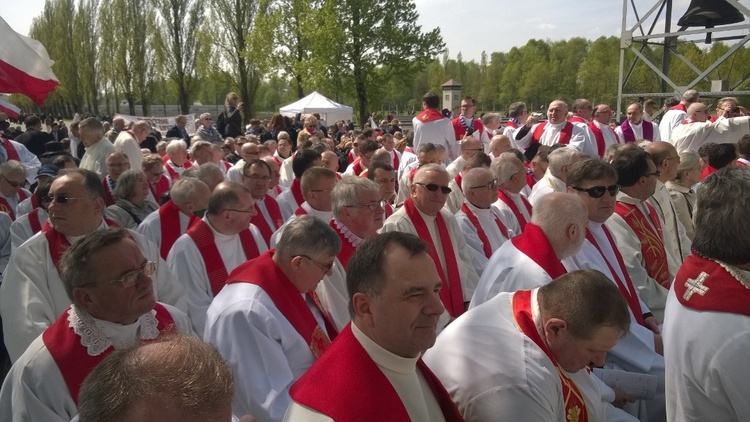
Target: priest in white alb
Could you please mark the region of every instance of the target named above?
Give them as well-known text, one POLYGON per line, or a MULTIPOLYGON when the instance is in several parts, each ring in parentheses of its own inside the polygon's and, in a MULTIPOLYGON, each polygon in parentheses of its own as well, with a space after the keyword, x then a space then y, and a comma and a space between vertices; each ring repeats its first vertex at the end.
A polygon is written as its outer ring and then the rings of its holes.
POLYGON ((527 185, 526 172, 523 162, 513 153, 507 152, 495 158, 491 166, 492 171, 498 184, 497 199, 493 205, 505 226, 516 234, 520 234, 532 217, 532 207, 528 200, 520 193, 527 185))
POLYGON ((634 103, 627 106, 626 113, 627 118, 615 129, 615 133, 619 136, 620 143, 632 143, 638 140, 646 140, 654 142, 661 141, 660 133, 658 125, 644 118, 643 110, 639 103, 634 103))
POLYGON ((708 142, 721 143, 737 143, 742 137, 750 132, 750 116, 744 116, 718 119, 714 122, 710 122, 707 108, 705 104, 701 103, 694 103, 686 110, 689 118, 685 123, 675 128, 671 136, 670 142, 677 149, 678 153, 688 150, 699 152, 700 147, 708 142))
POLYGON ((269 185, 273 177, 271 164, 275 165, 274 160, 267 160, 259 159, 245 163, 242 176, 242 183, 249 189, 255 205, 256 214, 252 217, 251 222, 260 232, 267 246, 270 245, 272 234, 277 231, 284 223, 284 219, 279 206, 275 199, 269 193, 269 185))
POLYGON ((548 166, 543 178, 534 184, 528 199, 533 208, 537 203, 543 196, 552 192, 566 192, 566 176, 570 166, 581 159, 587 157, 572 147, 566 146, 551 151, 548 156, 548 166))
POLYGON ((540 123, 535 124, 529 128, 525 127, 520 128, 515 134, 515 141, 516 145, 524 150, 528 148, 535 143, 551 146, 557 143, 571 145, 581 152, 594 156, 597 152, 596 147, 589 138, 585 129, 567 121, 568 108, 566 102, 557 100, 550 103, 547 113, 548 120, 540 123))

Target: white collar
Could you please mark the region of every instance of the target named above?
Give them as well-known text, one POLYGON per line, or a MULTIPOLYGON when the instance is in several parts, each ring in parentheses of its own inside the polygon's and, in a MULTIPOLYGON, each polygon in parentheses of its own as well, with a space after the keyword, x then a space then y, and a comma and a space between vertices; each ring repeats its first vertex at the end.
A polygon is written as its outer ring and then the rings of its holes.
POLYGON ((334 217, 333 220, 334 225, 340 230, 346 240, 356 249, 365 241, 361 238, 355 234, 345 225, 339 221, 334 217))
POLYGON ((85 311, 78 309, 76 305, 72 305, 68 311, 68 323, 81 340, 81 345, 85 346, 90 356, 98 356, 113 346, 117 349, 127 348, 135 344, 136 340, 150 340, 158 337, 159 333, 155 309, 143 314, 136 322, 126 325, 117 324, 109 321, 100 320, 93 317, 85 311))
POLYGON ((414 374, 416 371, 416 366, 419 356, 414 358, 407 358, 399 356, 389 351, 378 344, 361 331, 354 322, 351 322, 351 329, 354 336, 362 346, 370 357, 377 365, 397 373, 408 374, 414 374))

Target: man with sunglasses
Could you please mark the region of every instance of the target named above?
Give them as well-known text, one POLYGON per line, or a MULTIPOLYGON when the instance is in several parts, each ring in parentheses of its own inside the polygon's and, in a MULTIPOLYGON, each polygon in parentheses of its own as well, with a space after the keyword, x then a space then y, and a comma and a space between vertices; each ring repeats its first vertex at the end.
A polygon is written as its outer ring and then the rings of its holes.
POLYGON ((492 254, 471 300, 471 308, 475 307, 490 300, 500 293, 535 288, 550 282, 569 271, 560 261, 578 252, 585 238, 585 231, 587 219, 585 206, 582 200, 576 196, 567 193, 553 192, 543 197, 534 210, 534 214, 522 233, 505 242, 497 251, 492 254))
POLYGON ((689 119, 683 124, 674 129, 669 142, 677 148, 678 153, 688 150, 698 151, 701 146, 708 142, 721 143, 736 143, 744 135, 750 133, 750 116, 741 116, 717 119, 715 122, 708 122, 709 116, 706 105, 702 103, 695 103, 688 107, 687 112, 689 119))
POLYGON ((340 239, 329 225, 311 216, 302 216, 289 223, 276 248, 240 265, 230 275, 225 286, 208 307, 204 339, 216 346, 236 374, 233 411, 236 416, 252 414, 260 421, 280 421, 290 404, 289 388, 328 348, 337 332, 314 292, 323 276, 330 273, 341 247, 340 239))
POLYGON ((185 314, 170 305, 157 302, 154 283, 156 264, 145 257, 129 231, 117 228, 92 231, 64 252, 60 262, 61 274, 60 288, 68 298, 68 304, 53 324, 36 338, 13 366, 0 391, 0 420, 66 421, 76 416, 80 386, 92 369, 114 350, 126 349, 144 341, 152 340, 169 331, 177 330, 192 335, 189 318, 185 314))
POLYGON ((663 320, 666 297, 674 275, 670 270, 669 261, 665 246, 664 237, 667 233, 656 210, 647 200, 653 195, 660 174, 650 155, 641 148, 633 144, 626 144, 617 150, 611 163, 619 175, 617 183, 622 187, 616 197, 615 213, 605 223, 613 235, 630 277, 638 292, 639 296, 659 322, 663 320))
POLYGON ((456 219, 461 229, 467 244, 470 248, 476 273, 481 277, 493 252, 499 249, 502 244, 515 234, 505 226, 492 205, 497 200, 497 183, 493 173, 489 170, 489 166, 479 166, 465 171, 461 180, 464 200, 455 214, 456 219))
MULTIPOLYGON (((68 169, 60 172, 50 188, 48 209, 50 218, 41 231, 18 248, 12 255, 0 286, 0 310, 6 335, 5 342, 12 360, 16 360, 32 341, 70 305, 70 299, 60 278, 60 259, 64 251, 86 234, 107 228, 109 224, 103 219, 104 195, 102 184, 97 173, 82 169, 68 169)), ((159 255, 159 248, 140 234, 129 230, 129 234, 136 243, 147 260, 156 263, 156 270, 153 277, 156 299, 169 304, 186 311, 184 291, 159 255)))
POLYGON ((637 373, 646 373, 657 376, 659 389, 657 398, 632 405, 627 405, 626 409, 635 416, 648 414, 648 420, 665 420, 664 371, 663 347, 657 320, 653 316, 648 308, 641 300, 625 265, 623 257, 611 232, 604 223, 611 217, 615 210, 616 198, 620 188, 617 184, 617 172, 611 165, 601 160, 590 159, 581 161, 573 165, 568 175, 568 192, 579 196, 587 206, 588 222, 586 226, 586 238, 579 252, 563 261, 564 266, 570 270, 581 269, 591 269, 600 271, 617 287, 628 305, 630 318, 630 329, 609 352, 606 359, 607 367, 637 373))
POLYGON ((340 238, 342 247, 336 258, 332 272, 325 277, 316 290, 324 309, 329 313, 336 328, 340 331, 350 322, 348 307, 349 300, 346 283, 346 273, 350 259, 365 240, 376 235, 383 224, 386 201, 382 200, 377 183, 365 178, 350 176, 344 176, 336 185, 331 193, 333 216, 329 224, 340 238))
POLYGON ((256 258, 267 250, 267 246, 258 228, 250 223, 251 219, 257 212, 250 191, 246 186, 233 182, 223 182, 214 189, 208 202, 208 209, 203 219, 190 226, 185 233, 179 237, 172 247, 166 260, 168 266, 185 288, 188 310, 195 332, 202 333, 205 325, 206 312, 214 297, 224 288, 229 274, 243 262, 256 258))
POLYGON ((404 205, 385 221, 381 232, 399 231, 416 235, 432 245, 430 252, 443 283, 440 295, 446 308, 446 312, 441 319, 440 328, 444 327, 450 317, 455 318, 463 313, 474 291, 478 278, 470 253, 455 217, 447 210, 443 209, 447 198, 451 191, 448 186, 450 178, 446 170, 439 164, 425 164, 416 171, 413 182, 410 187, 410 196, 405 200, 404 205))

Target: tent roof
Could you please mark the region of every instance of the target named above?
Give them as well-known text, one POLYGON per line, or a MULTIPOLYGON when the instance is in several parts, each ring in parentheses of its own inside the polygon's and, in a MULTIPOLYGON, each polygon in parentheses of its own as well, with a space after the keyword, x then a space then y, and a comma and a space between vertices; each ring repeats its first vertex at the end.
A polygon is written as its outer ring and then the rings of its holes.
POLYGON ((305 97, 293 103, 280 108, 280 113, 292 117, 297 113, 309 114, 312 113, 319 113, 324 120, 342 120, 351 119, 353 115, 353 111, 352 107, 346 106, 329 99, 315 91, 305 97))

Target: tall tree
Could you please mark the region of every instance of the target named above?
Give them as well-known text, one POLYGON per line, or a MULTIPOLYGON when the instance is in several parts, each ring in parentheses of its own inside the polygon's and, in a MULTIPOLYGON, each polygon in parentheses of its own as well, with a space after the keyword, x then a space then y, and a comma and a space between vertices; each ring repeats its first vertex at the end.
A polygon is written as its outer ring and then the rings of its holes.
MULTIPOLYGON (((100 84, 98 52, 99 43, 98 20, 98 0, 80 0, 75 16, 73 43, 74 53, 78 67, 80 78, 82 98, 86 100, 87 110, 99 114, 98 103, 100 84)), ((77 112, 83 111, 79 109, 77 112)))
POLYGON ((158 56, 168 77, 176 85, 181 113, 185 114, 189 113, 190 104, 195 91, 197 73, 196 62, 201 46, 197 43, 199 30, 202 16, 205 6, 204 0, 151 0, 158 14, 157 19, 157 30, 155 38, 158 56))
POLYGON ((270 45, 272 38, 268 32, 268 21, 262 21, 267 18, 270 4, 269 0, 209 0, 212 11, 212 33, 214 37, 214 46, 223 59, 223 67, 233 86, 237 87, 238 93, 243 103, 243 110, 246 122, 254 113, 255 95, 259 87, 261 78, 268 69, 270 45))
POLYGON ((438 28, 425 33, 417 22, 419 16, 413 0, 327 0, 324 8, 333 13, 336 19, 325 20, 323 24, 328 30, 344 34, 344 43, 328 46, 317 44, 316 55, 327 54, 333 49, 338 49, 343 57, 343 61, 329 61, 329 65, 347 71, 351 76, 356 96, 360 122, 364 122, 368 113, 370 96, 383 87, 383 78, 388 78, 398 73, 408 74, 422 68, 436 55, 443 51, 444 45, 438 28), (379 75, 376 69, 380 66, 391 70, 387 73, 379 75))

